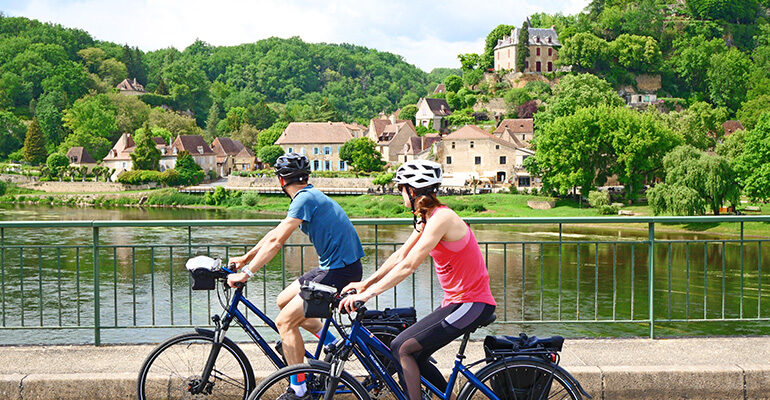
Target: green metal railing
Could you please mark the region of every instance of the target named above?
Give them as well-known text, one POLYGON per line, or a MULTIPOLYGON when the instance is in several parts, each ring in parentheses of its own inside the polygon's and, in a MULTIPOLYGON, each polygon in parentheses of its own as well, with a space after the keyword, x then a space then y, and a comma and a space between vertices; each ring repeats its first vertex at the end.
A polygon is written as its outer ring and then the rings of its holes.
MULTIPOLYGON (((761 252, 770 238, 745 238, 745 223, 770 223, 770 216, 718 216, 706 217, 487 218, 465 218, 475 230, 525 229, 528 225, 541 225, 553 230, 553 240, 481 240, 479 244, 486 259, 496 299, 500 324, 646 324, 650 338, 656 338, 656 327, 666 323, 747 322, 770 321, 764 310, 770 303, 762 294, 763 269, 768 268, 761 252), (676 239, 656 239, 656 224, 737 223, 736 235, 715 237, 676 239), (647 230, 647 235, 615 240, 595 239, 576 240, 563 228, 584 229, 608 224, 647 230)), ((213 220, 191 221, 149 221, 0 222, 0 333, 18 330, 93 330, 93 343, 100 345, 103 331, 121 329, 175 328, 208 325, 208 315, 219 310, 212 292, 192 292, 183 263, 187 257, 202 253, 226 258, 244 252, 252 244, 198 242, 194 234, 201 231, 244 229, 268 229, 281 221, 275 220, 213 220), (170 241, 136 244, 121 242, 120 234, 161 228, 173 233, 170 241), (56 232, 82 230, 82 244, 58 243, 56 232), (37 239, 47 244, 29 243, 37 239)), ((273 301, 278 292, 315 260, 311 243, 287 243, 275 261, 261 271, 262 281, 249 283, 249 298, 273 316, 277 310, 273 301)), ((433 272, 424 267, 389 293, 377 297, 375 307, 414 305, 428 311, 439 304, 441 292, 433 272)), ((359 228, 367 254, 365 275, 376 269, 402 242, 382 239, 384 229, 394 236, 393 225, 400 225, 398 232, 411 230, 411 219, 357 219, 352 222, 359 228)), ((14 344, 7 334, 0 344, 14 344)))

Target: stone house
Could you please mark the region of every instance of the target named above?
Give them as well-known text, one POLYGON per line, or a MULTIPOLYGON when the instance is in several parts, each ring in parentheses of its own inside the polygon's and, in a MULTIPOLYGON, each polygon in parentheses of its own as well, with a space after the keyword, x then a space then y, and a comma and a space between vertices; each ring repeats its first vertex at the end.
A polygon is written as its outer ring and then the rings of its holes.
POLYGON ((509 183, 517 187, 529 187, 533 185, 534 181, 523 167, 523 161, 535 153, 531 150, 487 132, 475 125, 468 125, 444 137, 439 144, 439 160, 443 166, 444 172, 450 182, 459 182, 458 186, 471 179, 478 179, 500 184, 509 183))
MULTIPOLYGON (((529 38, 529 55, 526 60, 524 70, 515 72, 533 72, 538 73, 555 71, 554 65, 558 57, 558 49, 561 45, 553 25, 551 28, 528 28, 529 38)), ((494 49, 494 71, 509 70, 516 70, 517 50, 520 28, 514 28, 511 32, 511 36, 505 36, 500 39, 494 49)))
POLYGON ((377 150, 382 154, 384 162, 391 163, 397 161, 399 152, 403 150, 403 146, 413 137, 418 137, 412 121, 406 120, 397 120, 394 114, 387 118, 379 118, 371 119, 367 136, 370 139, 377 145, 377 150))
POLYGON ((217 171, 217 155, 209 146, 205 141, 201 135, 179 135, 171 145, 172 151, 175 155, 183 151, 188 151, 194 160, 208 176, 209 171, 217 171))
POLYGON ((217 172, 219 176, 227 176, 231 174, 233 170, 246 171, 250 171, 256 169, 256 158, 253 152, 245 147, 240 141, 218 136, 211 144, 211 148, 216 154, 217 172), (236 158, 239 158, 240 163, 236 163, 236 158))
POLYGON ((257 159, 254 152, 248 147, 244 146, 234 157, 234 169, 240 171, 250 171, 263 168, 262 162, 257 159))
POLYGON ((504 119, 493 132, 494 135, 504 140, 516 143, 524 147, 529 147, 534 135, 534 121, 531 117, 524 119, 504 119))
POLYGON ((444 83, 439 83, 434 90, 433 93, 434 94, 446 93, 446 88, 444 83))
POLYGON ((89 174, 97 164, 97 163, 93 158, 84 148, 85 147, 73 147, 69 149, 66 155, 69 161, 69 165, 75 167, 86 167, 89 174))
POLYGON ((431 98, 420 98, 417 104, 418 111, 415 116, 416 123, 427 128, 433 129, 439 132, 448 132, 448 123, 445 117, 452 114, 452 112, 445 99, 431 98))
POLYGON ((425 159, 434 160, 438 159, 438 145, 441 141, 441 136, 438 134, 427 134, 421 137, 417 136, 409 138, 397 155, 397 162, 402 163, 417 159, 425 159))
MULTIPOLYGON (((122 172, 131 170, 134 166, 130 156, 136 147, 131 134, 124 132, 102 161, 102 165, 115 171, 112 176, 112 180, 115 180, 122 172)), ((161 158, 159 164, 159 168, 161 172, 175 167, 177 151, 177 149, 167 144, 163 138, 154 136, 153 140, 161 154, 161 158)))
POLYGON ((339 152, 344 143, 354 138, 354 133, 345 122, 291 122, 276 141, 275 144, 283 148, 285 152, 294 152, 306 155, 310 162, 312 171, 348 171, 348 164, 340 159, 339 152))
POLYGON ((138 95, 145 94, 146 92, 143 85, 139 84, 136 79, 130 80, 126 78, 115 87, 118 89, 120 94, 129 95, 138 95))
POLYGON ((722 125, 724 130, 724 137, 726 137, 734 133, 739 130, 743 130, 745 129, 741 122, 738 120, 727 120, 729 121, 725 121, 722 125))

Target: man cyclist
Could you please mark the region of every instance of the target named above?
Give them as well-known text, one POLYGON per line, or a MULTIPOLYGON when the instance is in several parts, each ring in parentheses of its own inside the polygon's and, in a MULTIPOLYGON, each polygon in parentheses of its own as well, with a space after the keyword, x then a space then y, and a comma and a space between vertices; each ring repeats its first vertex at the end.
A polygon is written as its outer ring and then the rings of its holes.
MULTIPOLYGON (((298 227, 308 236, 319 256, 319 267, 307 272, 284 289, 276 298, 280 311, 275 321, 282 341, 283 353, 288 366, 304 362, 305 349, 299 326, 319 337, 323 325, 319 319, 308 319, 304 318, 303 301, 299 295, 301 284, 311 281, 335 287, 339 290, 352 282, 360 281, 362 277, 362 266, 360 260, 364 255, 360 240, 351 222, 341 207, 334 201, 308 183, 310 168, 309 160, 303 155, 288 153, 278 158, 274 167, 284 193, 291 198, 287 216, 280 224, 269 232, 250 250, 242 256, 232 258, 228 261, 243 272, 229 275, 228 283, 231 287, 240 282, 245 282, 272 259, 280 250, 285 242, 298 227)), ((279 400, 309 399, 303 376, 291 376, 291 385, 279 400)), ((326 338, 325 345, 336 339, 329 333, 326 338)))

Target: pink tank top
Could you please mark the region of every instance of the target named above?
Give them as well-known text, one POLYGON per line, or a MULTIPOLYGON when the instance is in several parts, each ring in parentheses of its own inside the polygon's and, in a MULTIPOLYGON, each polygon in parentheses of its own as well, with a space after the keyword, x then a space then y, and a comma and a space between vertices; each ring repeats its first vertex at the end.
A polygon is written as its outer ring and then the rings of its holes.
POLYGON ((497 305, 491 293, 489 277, 482 254, 472 230, 468 226, 468 230, 463 238, 457 241, 440 241, 430 253, 434 260, 436 272, 441 286, 445 293, 442 306, 455 303, 463 303, 478 302, 493 305, 497 305))

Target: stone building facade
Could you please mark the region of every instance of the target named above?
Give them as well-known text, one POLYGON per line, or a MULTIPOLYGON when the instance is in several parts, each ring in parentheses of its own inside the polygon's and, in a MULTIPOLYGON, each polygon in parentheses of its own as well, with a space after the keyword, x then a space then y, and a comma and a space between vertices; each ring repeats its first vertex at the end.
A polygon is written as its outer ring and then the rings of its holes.
POLYGON ((513 29, 510 36, 505 36, 499 40, 494 49, 494 71, 513 70, 517 72, 532 72, 539 73, 556 71, 555 63, 558 58, 558 49, 561 45, 554 27, 550 28, 528 28, 529 38, 529 55, 526 60, 524 71, 517 71, 516 64, 518 47, 519 28, 513 29))

